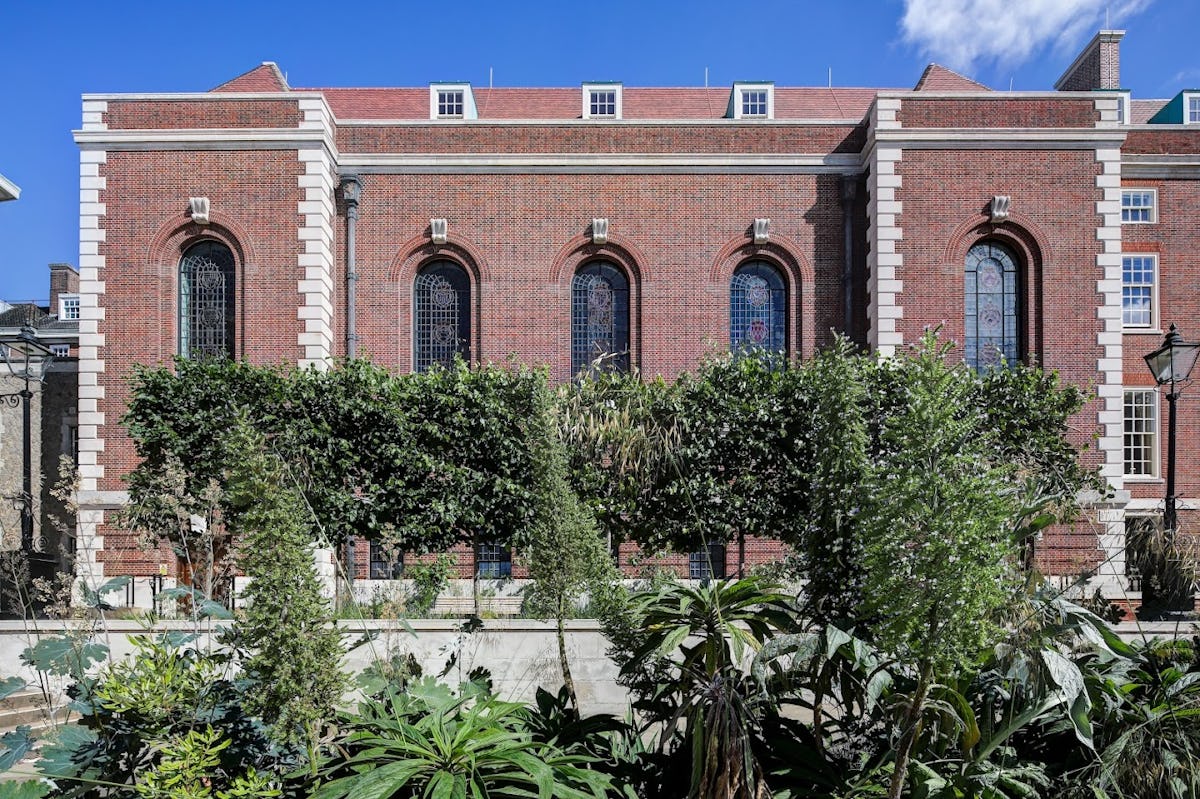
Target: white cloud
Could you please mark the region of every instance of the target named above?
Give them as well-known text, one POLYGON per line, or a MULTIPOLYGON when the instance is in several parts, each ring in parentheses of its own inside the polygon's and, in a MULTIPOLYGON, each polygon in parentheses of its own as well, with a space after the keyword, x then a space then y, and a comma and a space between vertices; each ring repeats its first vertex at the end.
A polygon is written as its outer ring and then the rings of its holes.
POLYGON ((1021 64, 1047 45, 1062 49, 1078 47, 1088 35, 1106 25, 1115 28, 1124 20, 1145 8, 1153 0, 905 0, 905 12, 900 24, 904 40, 935 61, 967 73, 982 62, 1012 67, 1021 64))

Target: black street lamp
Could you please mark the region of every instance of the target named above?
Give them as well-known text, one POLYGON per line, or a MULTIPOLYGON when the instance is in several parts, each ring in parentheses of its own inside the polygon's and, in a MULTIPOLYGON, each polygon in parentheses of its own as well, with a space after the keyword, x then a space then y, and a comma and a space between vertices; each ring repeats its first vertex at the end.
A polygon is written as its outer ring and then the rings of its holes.
POLYGON ((33 394, 30 382, 41 383, 45 378, 45 365, 54 358, 50 348, 38 340, 32 327, 26 326, 15 336, 0 337, 0 352, 11 376, 23 381, 23 389, 17 392, 0 394, 0 403, 14 408, 19 405, 23 407, 23 483, 21 496, 13 498, 13 505, 21 511, 21 551, 28 554, 34 552, 33 520, 34 506, 32 489, 33 481, 33 469, 31 447, 32 427, 31 410, 33 394))
POLYGON ((1170 387, 1166 397, 1168 404, 1168 444, 1166 490, 1163 521, 1164 540, 1169 545, 1174 542, 1178 528, 1177 517, 1175 479, 1176 449, 1176 405, 1184 384, 1190 381, 1190 374, 1200 354, 1200 343, 1184 341, 1174 324, 1172 324, 1162 346, 1144 357, 1157 385, 1170 387))

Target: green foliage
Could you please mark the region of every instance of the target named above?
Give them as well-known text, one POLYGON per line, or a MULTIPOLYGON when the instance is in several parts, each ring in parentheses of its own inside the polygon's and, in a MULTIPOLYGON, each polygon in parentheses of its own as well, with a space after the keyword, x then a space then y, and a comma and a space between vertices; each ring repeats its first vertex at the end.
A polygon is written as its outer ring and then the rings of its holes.
POLYGON ((266 776, 260 774, 252 768, 234 777, 227 788, 213 789, 211 775, 219 766, 221 753, 232 743, 209 725, 202 729, 190 729, 183 735, 162 744, 159 749, 160 759, 141 776, 134 788, 138 799, 265 799, 281 795, 281 790, 266 776))
POLYGON ((587 755, 565 753, 554 742, 538 741, 526 726, 526 711, 518 704, 502 702, 479 684, 465 683, 459 696, 427 679, 404 693, 392 693, 380 700, 363 703, 357 716, 345 719, 350 732, 341 748, 344 754, 328 763, 321 771, 322 783, 313 793, 314 799, 364 799, 370 797, 539 797, 543 799, 601 799, 612 794, 612 778, 587 768, 592 761, 587 755))
POLYGON ((406 601, 405 608, 407 615, 411 617, 420 617, 431 610, 437 598, 448 585, 451 578, 455 571, 455 557, 448 553, 439 553, 432 562, 411 564, 405 566, 404 576, 412 582, 412 591, 406 601))
POLYGON ((245 713, 237 686, 225 676, 228 660, 195 650, 189 636, 157 636, 133 636, 133 656, 106 665, 96 677, 81 680, 72 686, 73 708, 80 713, 80 724, 62 726, 55 737, 42 747, 37 768, 59 786, 52 795, 93 799, 109 796, 136 796, 147 775, 155 772, 162 778, 175 767, 159 771, 168 752, 178 751, 193 731, 211 729, 216 763, 204 766, 202 778, 214 796, 252 796, 256 794, 220 793, 234 788, 251 770, 278 774, 292 758, 271 746, 261 726, 245 713))
POLYGON ((251 650, 242 665, 245 675, 256 684, 248 699, 248 708, 272 724, 275 737, 284 742, 305 741, 312 752, 322 721, 331 717, 346 684, 340 668, 341 640, 319 588, 312 561, 312 540, 301 498, 288 479, 278 458, 266 450, 264 439, 243 419, 238 419, 228 438, 234 459, 228 476, 229 528, 240 537, 239 561, 250 583, 242 596, 248 607, 236 630, 240 644, 251 650))

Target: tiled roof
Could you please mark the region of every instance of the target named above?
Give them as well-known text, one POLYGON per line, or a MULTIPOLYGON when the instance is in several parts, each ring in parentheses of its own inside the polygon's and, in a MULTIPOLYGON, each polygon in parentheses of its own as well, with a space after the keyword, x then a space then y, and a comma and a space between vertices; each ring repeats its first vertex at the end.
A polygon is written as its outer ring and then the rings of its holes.
POLYGON ((212 92, 280 92, 290 90, 285 79, 275 62, 265 62, 259 66, 213 89, 212 92))
POLYGON ((1131 101, 1130 124, 1145 124, 1170 101, 1165 99, 1145 100, 1135 99, 1131 101))
POLYGON ((947 68, 935 63, 930 63, 915 86, 913 91, 954 92, 973 92, 992 91, 989 87, 947 68))
MULTIPOLYGON (((647 119, 719 119, 725 117, 730 93, 729 87, 695 88, 650 88, 624 87, 623 92, 623 118, 628 120, 647 119)), ((578 119, 581 115, 581 88, 511 88, 473 89, 479 119, 578 119)), ((364 119, 427 119, 429 115, 429 90, 422 88, 333 88, 299 89, 294 91, 319 91, 326 97, 335 115, 341 120, 364 119)), ((858 119, 864 116, 878 90, 870 88, 775 88, 775 116, 779 119, 858 119)))
POLYGON ((47 316, 47 310, 34 303, 14 303, 10 308, 0 313, 0 327, 22 327, 28 325, 37 326, 40 321, 47 316))

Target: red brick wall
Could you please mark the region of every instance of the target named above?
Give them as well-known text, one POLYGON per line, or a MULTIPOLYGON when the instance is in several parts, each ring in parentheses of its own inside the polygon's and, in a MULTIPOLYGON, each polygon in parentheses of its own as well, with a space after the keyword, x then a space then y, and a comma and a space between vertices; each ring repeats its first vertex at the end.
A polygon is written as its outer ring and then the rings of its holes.
POLYGON ((909 128, 1043 128, 1091 128, 1100 119, 1094 103, 1091 99, 1067 100, 1052 98, 1028 98, 996 99, 995 95, 983 95, 978 98, 965 99, 943 98, 905 98, 897 117, 902 127, 909 128))
POLYGON ((151 130, 218 128, 297 128, 302 117, 294 100, 261 100, 257 99, 212 101, 198 100, 160 100, 110 101, 103 119, 109 129, 151 130))
POLYGON ((99 303, 106 313, 98 331, 107 336, 100 354, 106 365, 100 380, 107 393, 99 408, 106 416, 98 435, 105 439, 103 490, 123 490, 122 476, 135 466, 135 455, 120 423, 128 397, 127 379, 134 365, 168 362, 177 350, 177 269, 183 249, 199 238, 215 236, 233 244, 238 256, 238 305, 237 346, 239 355, 257 363, 296 362, 301 355, 296 343, 301 324, 296 320, 299 245, 297 235, 299 226, 297 177, 302 171, 293 151, 240 152, 112 152, 100 173, 107 178, 107 188, 99 194, 107 212, 102 220, 107 236, 100 250, 107 263, 100 276, 106 287, 99 303), (207 227, 192 224, 185 214, 189 196, 209 196, 214 224, 207 227))

